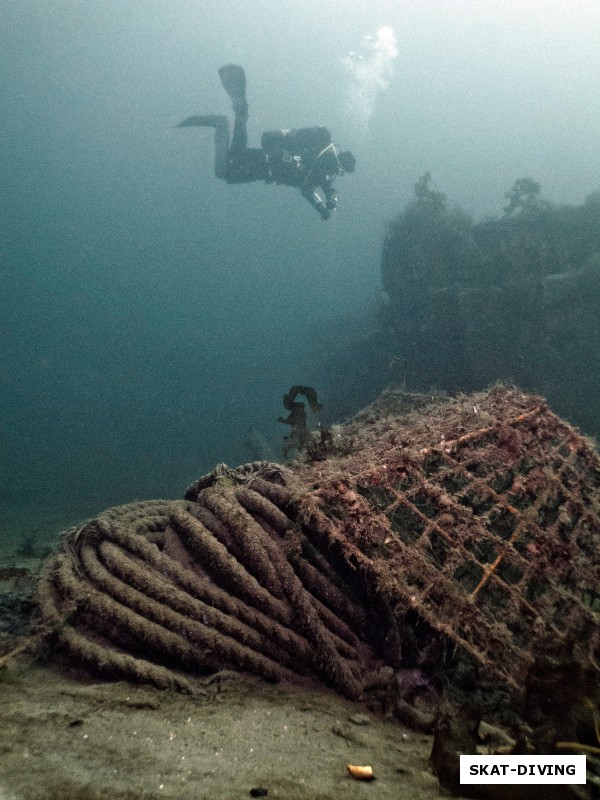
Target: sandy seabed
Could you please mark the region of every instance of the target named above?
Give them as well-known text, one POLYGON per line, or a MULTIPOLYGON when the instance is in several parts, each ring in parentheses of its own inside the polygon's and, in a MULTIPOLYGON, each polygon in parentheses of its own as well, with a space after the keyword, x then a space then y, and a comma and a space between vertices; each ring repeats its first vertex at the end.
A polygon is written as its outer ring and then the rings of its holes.
POLYGON ((196 683, 197 694, 189 696, 121 682, 97 682, 67 675, 24 654, 14 658, 0 674, 0 800, 132 800, 136 799, 225 800, 260 797, 290 800, 338 800, 342 798, 376 798, 380 800, 426 800, 443 796, 436 779, 430 772, 428 763, 432 738, 408 729, 393 719, 381 717, 318 686, 268 685, 260 680, 230 672, 219 673, 196 683), (346 764, 371 765, 377 779, 369 783, 357 782, 347 774, 346 764))
MULTIPOLYGON (((80 673, 72 674, 27 654, 12 657, 0 672, 0 800, 235 800, 254 797, 284 800, 335 800, 361 798, 383 800, 430 800, 444 796, 428 764, 433 738, 405 728, 398 721, 369 712, 361 703, 352 703, 320 685, 271 685, 251 676, 225 672, 194 682, 197 692, 192 696, 121 682, 102 682, 80 673), (356 782, 348 775, 346 764, 372 765, 377 780, 369 783, 356 782)), ((21 539, 10 525, 11 535, 0 539, 0 568, 21 568, 33 577, 41 560, 16 554, 21 539)), ((0 597, 15 596, 15 579, 0 581, 0 597)), ((36 536, 36 546, 54 546, 57 536, 36 536)), ((31 592, 31 579, 26 578, 22 590, 25 597, 31 592)), ((31 530, 31 521, 22 519, 23 531, 31 530)))

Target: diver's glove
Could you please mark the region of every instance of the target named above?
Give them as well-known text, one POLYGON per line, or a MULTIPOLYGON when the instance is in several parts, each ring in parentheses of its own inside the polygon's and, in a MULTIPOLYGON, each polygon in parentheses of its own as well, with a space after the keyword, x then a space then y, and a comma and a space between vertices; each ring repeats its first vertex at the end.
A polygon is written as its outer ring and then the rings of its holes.
POLYGON ((330 217, 331 216, 331 212, 325 205, 321 205, 317 207, 317 209, 323 221, 327 221, 330 217))
POLYGON ((327 198, 326 203, 326 205, 327 209, 332 210, 336 209, 338 206, 338 199, 337 195, 334 194, 327 198))

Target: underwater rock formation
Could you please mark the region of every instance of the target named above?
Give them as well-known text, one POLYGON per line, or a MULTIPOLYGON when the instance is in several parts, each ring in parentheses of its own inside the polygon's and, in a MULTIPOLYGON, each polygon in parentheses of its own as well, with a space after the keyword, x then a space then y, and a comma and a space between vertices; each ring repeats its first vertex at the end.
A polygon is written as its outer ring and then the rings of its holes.
POLYGON ((359 697, 371 689, 402 686, 394 672, 413 668, 425 675, 438 673, 460 660, 517 694, 522 693, 538 644, 552 642, 595 671, 600 660, 600 458, 589 441, 549 411, 542 399, 498 386, 486 393, 428 402, 421 396, 388 393, 343 428, 353 452, 313 464, 296 464, 290 469, 261 461, 234 469, 222 465, 190 486, 184 500, 142 502, 110 509, 67 535, 45 564, 37 593, 44 625, 53 626, 52 650, 93 671, 190 691, 195 676, 223 668, 249 671, 270 680, 320 679, 348 697, 359 697))
MULTIPOLYGON (((539 197, 540 186, 530 179, 519 179, 507 195, 509 201, 504 218, 474 223, 464 212, 448 206, 444 195, 430 189, 428 173, 415 186, 415 198, 390 226, 384 243, 381 267, 383 286, 390 300, 381 313, 385 333, 378 338, 378 349, 386 354, 390 349, 405 365, 406 385, 415 390, 427 390, 431 385, 447 391, 474 391, 498 380, 512 381, 526 389, 543 394, 558 412, 594 436, 600 436, 600 414, 596 396, 600 378, 600 204, 597 193, 588 197, 583 205, 554 207, 539 197)), ((340 385, 336 393, 329 393, 330 404, 349 391, 348 385, 340 385)), ((377 386, 390 381, 391 375, 370 376, 370 384, 377 386)), ((356 364, 365 362, 356 356, 356 364)))

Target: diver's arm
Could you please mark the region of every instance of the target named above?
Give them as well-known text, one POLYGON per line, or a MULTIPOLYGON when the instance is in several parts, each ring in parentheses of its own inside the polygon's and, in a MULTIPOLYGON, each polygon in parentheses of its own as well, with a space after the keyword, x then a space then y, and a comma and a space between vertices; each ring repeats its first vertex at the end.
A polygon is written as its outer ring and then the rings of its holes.
POLYGON ((337 198, 333 189, 333 181, 339 170, 339 166, 334 146, 331 144, 320 152, 313 163, 308 169, 300 192, 318 212, 323 220, 330 219, 331 211, 337 208, 337 198))
POLYGON ((326 208, 333 211, 338 206, 337 195, 333 188, 333 179, 328 176, 321 182, 321 188, 324 194, 326 208))
POLYGON ((331 212, 327 206, 326 203, 316 190, 316 187, 303 187, 301 190, 302 196, 306 198, 311 205, 317 210, 320 215, 322 220, 327 220, 331 216, 331 212))

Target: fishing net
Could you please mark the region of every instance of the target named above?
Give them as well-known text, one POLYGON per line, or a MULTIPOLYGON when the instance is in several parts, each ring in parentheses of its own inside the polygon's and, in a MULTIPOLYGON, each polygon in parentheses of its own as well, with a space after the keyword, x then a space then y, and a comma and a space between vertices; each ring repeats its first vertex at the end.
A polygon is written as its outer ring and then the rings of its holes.
POLYGON ((572 643, 580 659, 593 670, 600 661, 600 516, 600 460, 591 442, 550 411, 542 400, 502 386, 490 391, 449 400, 390 392, 328 438, 329 457, 287 468, 259 461, 233 470, 223 465, 191 486, 182 501, 152 501, 113 508, 69 534, 44 567, 37 596, 45 623, 55 626, 54 645, 75 663, 102 672, 186 690, 192 677, 222 668, 244 669, 270 680, 318 678, 351 698, 391 679, 395 670, 460 653, 482 672, 520 693, 540 642, 572 643))

